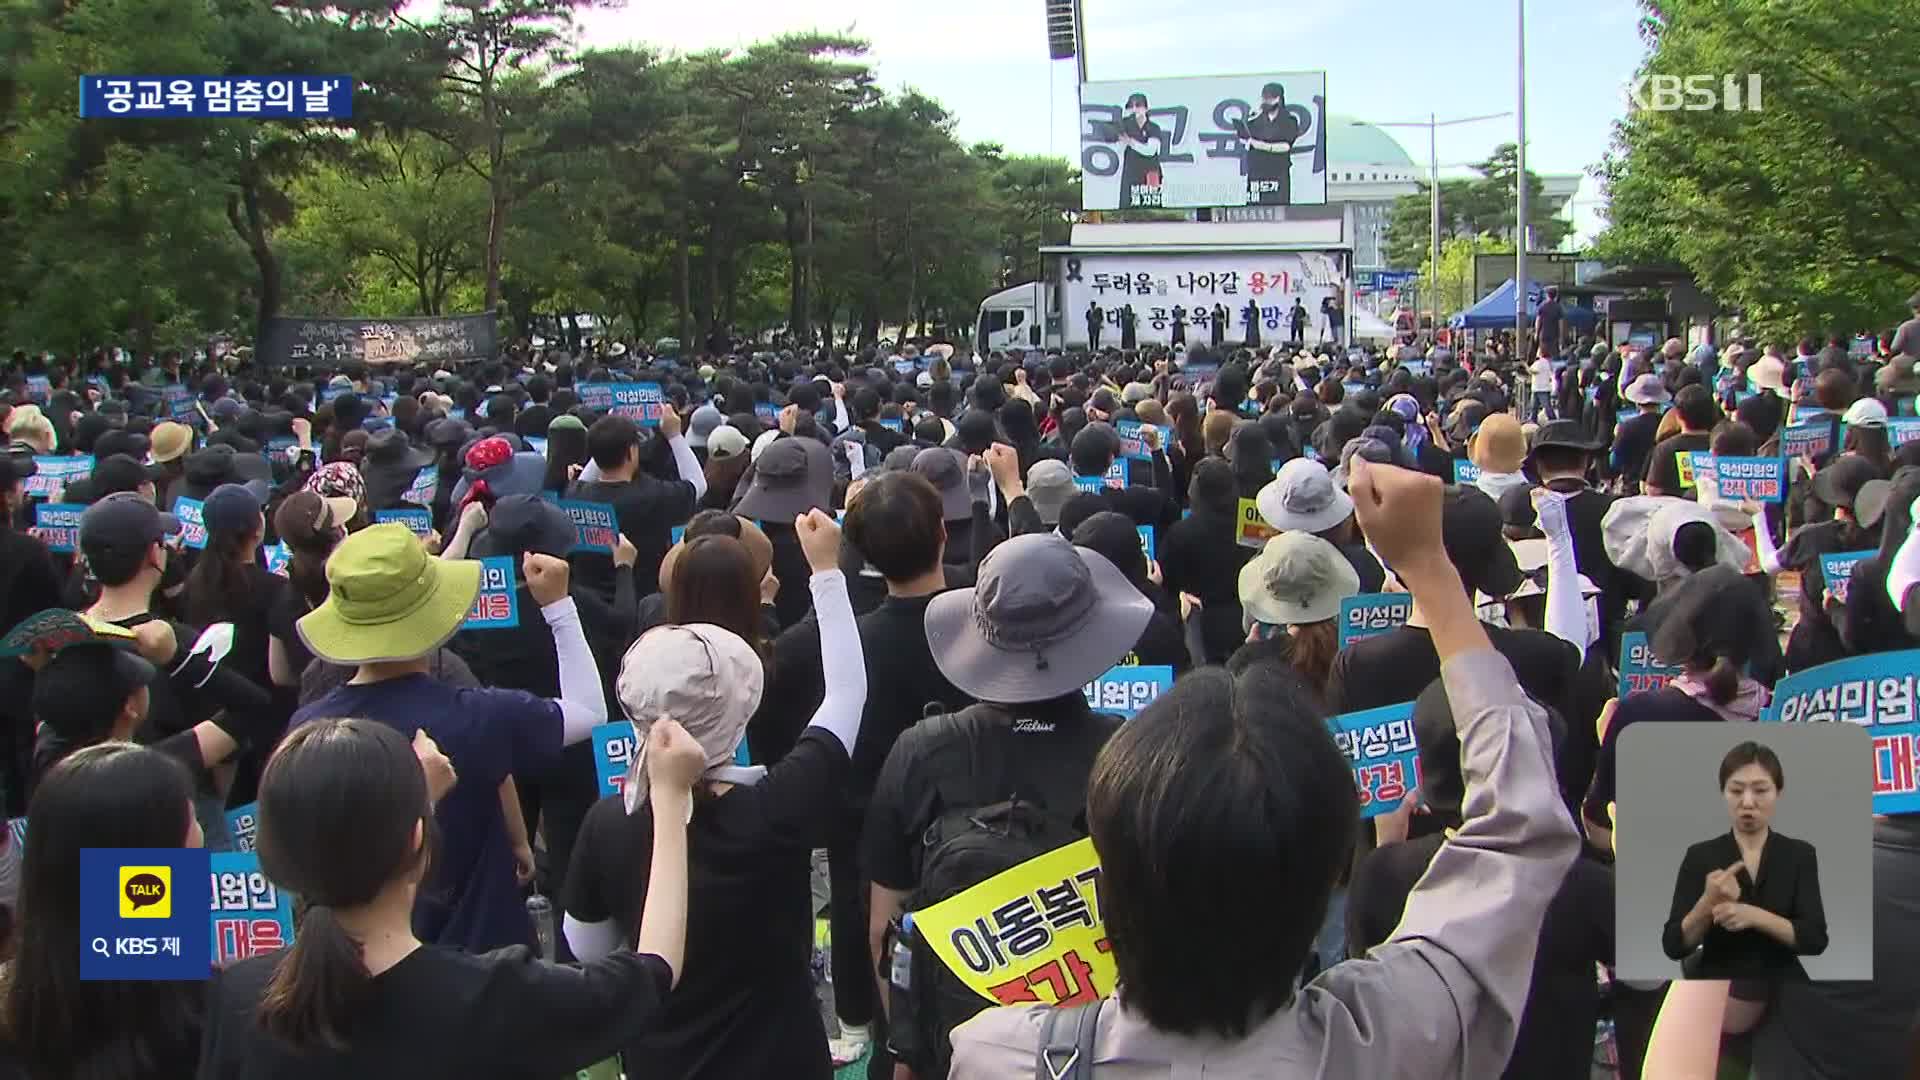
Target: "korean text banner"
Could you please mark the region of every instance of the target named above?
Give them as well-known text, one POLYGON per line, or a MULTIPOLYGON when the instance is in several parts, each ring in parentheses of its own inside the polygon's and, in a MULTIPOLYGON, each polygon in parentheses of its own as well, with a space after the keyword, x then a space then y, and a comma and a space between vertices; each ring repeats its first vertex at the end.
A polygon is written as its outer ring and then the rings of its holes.
POLYGON ((80 864, 80 904, 79 973, 81 980, 200 980, 209 977, 212 951, 210 928, 209 858, 205 849, 169 848, 82 848, 80 864))
POLYGON ((36 474, 23 480, 24 491, 32 498, 48 499, 71 484, 77 478, 90 475, 95 465, 95 457, 90 455, 56 456, 34 455, 36 474))
POLYGON ((50 551, 71 553, 77 550, 80 521, 87 507, 80 504, 47 504, 35 504, 34 513, 34 525, 29 532, 44 542, 50 551))
POLYGON ((1121 440, 1121 456, 1130 460, 1151 461, 1152 452, 1149 448, 1144 433, 1145 429, 1151 427, 1158 433, 1160 448, 1172 446, 1171 428, 1163 425, 1149 425, 1137 420, 1120 420, 1114 425, 1121 440))
POLYGON ((1834 426, 1828 419, 1813 419, 1790 425, 1781 430, 1781 448, 1784 455, 1791 458, 1807 457, 1812 458, 1823 454, 1833 446, 1834 426))
POLYGON ((1850 583, 1854 568, 1857 563, 1877 554, 1877 548, 1852 552, 1829 553, 1821 555, 1821 569, 1825 588, 1836 602, 1842 604, 1847 603, 1850 590, 1850 583))
POLYGON ((1084 692, 1091 710, 1130 718, 1148 706, 1163 693, 1170 691, 1174 678, 1171 665, 1148 665, 1144 666, 1115 666, 1085 687, 1084 692))
POLYGON ((264 119, 352 118, 353 78, 343 75, 254 76, 153 75, 84 75, 79 82, 79 117, 88 119, 115 118, 240 116, 264 119))
POLYGON ((428 509, 391 509, 375 511, 375 523, 401 523, 416 535, 424 539, 432 533, 432 515, 428 509))
POLYGON ((1327 201, 1328 130, 1324 71, 1083 83, 1080 89, 1079 137, 1084 209, 1181 208, 1257 205, 1324 205, 1327 201))
POLYGON ((1718 498, 1724 501, 1778 503, 1784 502, 1787 483, 1786 457, 1751 457, 1717 456, 1712 459, 1718 498))
POLYGON ((553 504, 565 512, 574 525, 577 537, 572 551, 612 554, 618 542, 618 524, 612 504, 576 500, 552 499, 553 504))
POLYGON ((202 501, 182 496, 176 499, 172 512, 181 524, 180 540, 185 547, 198 550, 206 548, 208 536, 204 522, 204 505, 202 501))
POLYGON ((1412 718, 1413 702, 1333 716, 1327 722, 1339 749, 1349 758, 1364 819, 1395 811, 1419 782, 1418 749, 1412 718))
POLYGON ((1236 543, 1242 547, 1261 548, 1272 537, 1278 535, 1278 531, 1268 524, 1260 514, 1255 499, 1243 498, 1238 501, 1238 513, 1236 527, 1236 543))
POLYGON ((635 756, 636 734, 632 725, 624 720, 596 725, 590 732, 599 797, 622 794, 635 756))
POLYGON ((249 852, 214 853, 210 856, 211 920, 211 958, 214 965, 220 967, 285 947, 295 939, 291 897, 265 877, 256 854, 249 852))
POLYGON ((1479 467, 1464 459, 1456 459, 1452 461, 1453 481, 1456 485, 1464 486, 1476 484, 1480 475, 1479 467))
POLYGON ((436 496, 439 471, 434 467, 430 466, 421 469, 401 496, 402 501, 418 506, 431 506, 436 496))
POLYGON ((519 621, 517 607, 517 581, 514 558, 510 555, 481 558, 481 586, 473 607, 461 626, 461 630, 486 630, 517 628, 519 621))
POLYGON ((1915 672, 1920 662, 1920 649, 1855 657, 1818 666, 1788 676, 1776 685, 1771 706, 1763 713, 1762 720, 1785 722, 1839 722, 1862 728, 1870 735, 1873 756, 1871 776, 1873 813, 1881 815, 1920 813, 1920 723, 1915 722, 1915 672))
POLYGON ((1070 345, 1087 345, 1088 317, 1097 306, 1105 343, 1119 341, 1125 309, 1132 308, 1137 340, 1142 343, 1210 342, 1215 318, 1223 319, 1223 341, 1238 344, 1249 341, 1248 326, 1256 326, 1259 340, 1270 343, 1289 332, 1296 299, 1304 310, 1308 336, 1324 325, 1321 302, 1344 293, 1346 277, 1334 257, 1324 252, 1221 253, 1217 254, 1077 254, 1064 257, 1061 266, 1066 339, 1070 345))
POLYGON ((278 317, 267 319, 256 355, 263 363, 281 365, 337 365, 349 361, 375 365, 426 363, 439 364, 467 360, 491 359, 496 353, 496 321, 492 311, 474 314, 382 319, 311 317, 278 317))
POLYGON ((1682 667, 1662 665, 1652 652, 1646 633, 1639 631, 1623 633, 1621 641, 1621 661, 1619 672, 1618 696, 1623 698, 1633 692, 1656 690, 1665 687, 1682 673, 1682 667))
POLYGON ((1380 635, 1406 623, 1411 616, 1412 596, 1405 593, 1372 593, 1344 598, 1341 603, 1338 628, 1338 646, 1343 649, 1353 642, 1380 635))
POLYGON ((1043 1003, 1049 1005, 1077 1005, 1112 995, 1116 985, 1116 969, 1105 934, 1099 892, 1100 867, 1090 837, 1035 857, 913 915, 913 927, 950 971, 974 992, 993 1004, 1043 1003))
POLYGON ((258 817, 258 803, 254 802, 226 811, 225 817, 226 826, 235 851, 243 853, 255 852, 258 817))
POLYGON ((665 400, 660 384, 652 382, 618 383, 605 382, 576 383, 575 389, 581 404, 591 409, 613 415, 624 416, 644 426, 656 426, 665 411, 665 400))

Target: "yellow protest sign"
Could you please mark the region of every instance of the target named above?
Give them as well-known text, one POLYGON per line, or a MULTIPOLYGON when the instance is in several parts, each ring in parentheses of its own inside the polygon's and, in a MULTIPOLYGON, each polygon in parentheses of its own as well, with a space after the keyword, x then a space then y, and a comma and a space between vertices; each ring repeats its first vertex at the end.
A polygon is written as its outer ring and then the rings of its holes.
POLYGON ((1083 839, 1034 858, 913 915, 914 928, 946 966, 971 989, 995 1004, 1043 1003, 1049 1005, 1077 1005, 1113 994, 1117 973, 1104 930, 1097 888, 1100 870, 1091 839, 1083 839))
POLYGON ((1694 473, 1692 453, 1685 451, 1675 451, 1675 460, 1680 486, 1684 488, 1696 487, 1694 473))
POLYGON ((1267 524, 1260 514, 1255 500, 1251 498, 1241 498, 1238 503, 1238 513, 1236 533, 1236 540, 1239 545, 1255 548, 1263 548, 1267 540, 1278 534, 1278 530, 1267 524))

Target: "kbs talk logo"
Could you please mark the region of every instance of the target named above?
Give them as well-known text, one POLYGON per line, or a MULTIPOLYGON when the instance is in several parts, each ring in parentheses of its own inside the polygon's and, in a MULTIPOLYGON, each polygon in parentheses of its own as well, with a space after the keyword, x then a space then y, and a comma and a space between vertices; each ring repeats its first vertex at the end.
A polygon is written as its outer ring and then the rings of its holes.
POLYGON ((171 866, 156 866, 122 866, 119 870, 119 913, 121 918, 146 918, 171 919, 171 866))
POLYGON ((1627 96, 1631 109, 1638 111, 1700 111, 1759 112, 1763 109, 1762 76, 1756 73, 1744 76, 1734 75, 1641 75, 1628 86, 1627 96))

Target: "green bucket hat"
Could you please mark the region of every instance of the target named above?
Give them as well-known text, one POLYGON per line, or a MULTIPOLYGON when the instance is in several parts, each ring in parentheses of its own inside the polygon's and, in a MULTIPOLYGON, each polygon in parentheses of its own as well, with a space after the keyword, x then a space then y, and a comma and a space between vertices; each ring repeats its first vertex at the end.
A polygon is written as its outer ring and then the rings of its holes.
POLYGON ((458 630, 479 594, 481 563, 471 560, 444 560, 430 556, 416 536, 403 524, 393 523, 372 526, 346 538, 326 561, 329 596, 318 608, 299 619, 296 627, 310 651, 331 663, 349 665, 414 659, 433 652, 458 630))

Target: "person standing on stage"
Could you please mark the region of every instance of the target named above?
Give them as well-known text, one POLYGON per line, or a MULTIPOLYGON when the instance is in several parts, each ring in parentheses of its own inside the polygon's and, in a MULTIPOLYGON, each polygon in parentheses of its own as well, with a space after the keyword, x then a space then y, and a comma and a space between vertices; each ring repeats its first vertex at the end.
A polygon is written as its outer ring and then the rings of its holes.
POLYGON ((1126 350, 1132 350, 1136 348, 1137 338, 1136 339, 1137 317, 1132 306, 1129 304, 1122 307, 1120 315, 1121 335, 1121 349, 1126 350))
POLYGON ((1092 302, 1086 314, 1086 322, 1089 351, 1097 352, 1100 347, 1100 341, 1104 319, 1104 313, 1097 303, 1092 302))
POLYGON ((1293 347, 1300 348, 1304 343, 1304 336, 1309 316, 1300 298, 1296 297, 1293 307, 1289 313, 1290 340, 1293 347))
POLYGON ((1187 310, 1183 307, 1177 306, 1172 309, 1172 314, 1170 343, 1174 345, 1183 345, 1186 340, 1186 322, 1187 310))
POLYGON ((1229 313, 1223 305, 1217 304, 1213 307, 1211 329, 1211 343, 1217 351, 1224 345, 1226 327, 1229 320, 1229 313))
POLYGON ((1304 132, 1300 120, 1287 108, 1283 86, 1278 83, 1268 83, 1262 88, 1260 109, 1242 123, 1240 132, 1247 145, 1246 163, 1249 203, 1256 205, 1291 205, 1291 154, 1294 144, 1304 132))
POLYGON ((1252 349, 1258 349, 1261 345, 1261 312, 1256 302, 1251 299, 1241 313, 1246 326, 1245 347, 1252 349))

